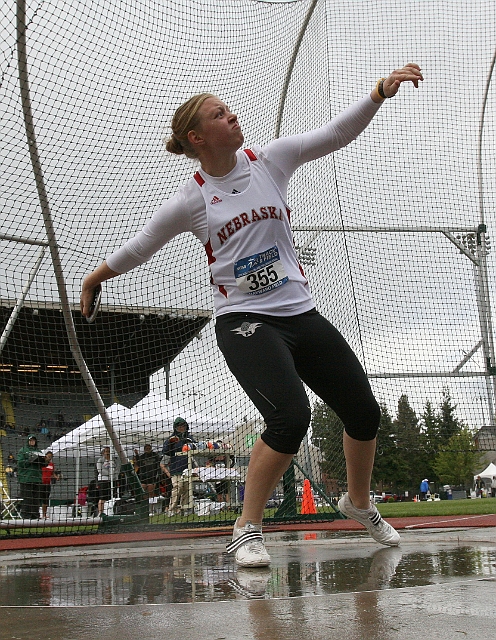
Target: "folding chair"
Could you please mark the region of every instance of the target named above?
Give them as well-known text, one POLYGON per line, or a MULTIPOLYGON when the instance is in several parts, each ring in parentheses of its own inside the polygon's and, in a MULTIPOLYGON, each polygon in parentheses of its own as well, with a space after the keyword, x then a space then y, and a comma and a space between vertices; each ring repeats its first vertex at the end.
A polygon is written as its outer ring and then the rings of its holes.
POLYGON ((22 518, 19 510, 17 505, 23 500, 21 499, 12 499, 9 494, 7 490, 0 480, 0 489, 1 493, 0 496, 1 512, 0 519, 8 518, 12 519, 17 518, 22 518))

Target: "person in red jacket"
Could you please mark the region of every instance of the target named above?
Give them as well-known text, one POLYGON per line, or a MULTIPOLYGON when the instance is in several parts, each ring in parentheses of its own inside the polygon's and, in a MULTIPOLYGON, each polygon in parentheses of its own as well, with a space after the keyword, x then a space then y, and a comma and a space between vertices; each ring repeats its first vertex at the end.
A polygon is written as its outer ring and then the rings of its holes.
POLYGON ((53 460, 53 453, 49 450, 45 455, 46 462, 44 466, 42 466, 42 478, 41 495, 42 517, 47 520, 47 509, 49 505, 49 502, 52 485, 60 478, 60 474, 55 470, 55 466, 53 460))

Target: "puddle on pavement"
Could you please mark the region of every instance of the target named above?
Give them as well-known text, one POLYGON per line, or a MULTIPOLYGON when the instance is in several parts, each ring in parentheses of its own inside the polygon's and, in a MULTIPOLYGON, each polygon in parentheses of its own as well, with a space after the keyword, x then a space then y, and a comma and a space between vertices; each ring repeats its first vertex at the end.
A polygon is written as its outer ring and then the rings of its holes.
POLYGON ((232 557, 223 553, 181 552, 169 556, 172 551, 158 548, 154 551, 146 550, 147 556, 106 558, 57 558, 52 561, 18 562, 0 567, 0 606, 74 606, 154 604, 221 601, 254 598, 268 599, 421 586, 465 578, 486 577, 496 579, 496 549, 488 546, 461 546, 424 551, 407 552, 397 548, 359 551, 359 557, 341 557, 344 553, 322 546, 293 545, 271 549, 273 564, 267 569, 235 569, 232 557))

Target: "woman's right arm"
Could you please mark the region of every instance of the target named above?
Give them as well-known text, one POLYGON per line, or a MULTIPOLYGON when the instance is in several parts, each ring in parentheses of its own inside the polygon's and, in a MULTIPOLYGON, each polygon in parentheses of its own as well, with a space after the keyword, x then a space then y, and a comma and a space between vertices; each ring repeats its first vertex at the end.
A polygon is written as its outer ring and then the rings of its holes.
POLYGON ((81 311, 84 317, 89 316, 95 288, 104 281, 126 272, 147 261, 171 239, 182 232, 191 231, 204 243, 206 232, 201 215, 204 205, 203 199, 195 183, 191 179, 181 190, 161 206, 138 234, 129 240, 119 249, 113 253, 96 269, 84 278, 80 300, 81 311))

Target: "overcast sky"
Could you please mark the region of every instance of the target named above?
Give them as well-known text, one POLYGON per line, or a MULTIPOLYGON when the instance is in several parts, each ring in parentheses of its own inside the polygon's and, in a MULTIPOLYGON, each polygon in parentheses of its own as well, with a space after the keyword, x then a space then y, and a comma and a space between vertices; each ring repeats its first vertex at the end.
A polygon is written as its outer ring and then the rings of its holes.
MULTIPOLYGON (((194 164, 165 155, 162 140, 175 108, 194 92, 208 90, 218 94, 238 113, 247 143, 268 143, 274 136, 280 93, 296 38, 310 1, 267 3, 248 0, 152 1, 47 0, 28 4, 28 45, 31 91, 42 164, 71 299, 77 300, 82 276, 142 227, 155 209, 192 175, 194 164)), ((364 134, 347 148, 298 171, 289 189, 295 227, 310 226, 475 228, 480 219, 476 158, 482 100, 496 41, 496 6, 494 1, 384 0, 319 1, 303 41, 288 93, 280 135, 288 135, 316 127, 371 90, 378 78, 409 61, 419 62, 427 79, 417 92, 410 86, 384 105, 364 134)), ((306 268, 319 309, 337 325, 355 349, 369 373, 451 371, 480 339, 472 263, 439 233, 353 233, 323 232, 311 245, 317 249, 315 264, 306 268)), ((14 2, 0 10, 2 94, 2 189, 0 209, 3 233, 44 240, 44 231, 28 159, 19 102, 14 45, 14 2)), ((194 237, 180 236, 149 263, 105 287, 106 301, 197 309, 213 307, 203 249, 194 237)), ((172 367, 173 399, 203 408, 210 414, 239 419, 254 411, 226 370, 209 326, 179 357, 172 367)), ((464 417, 475 427, 484 421, 484 379, 422 379, 372 380, 378 395, 394 409, 399 394, 407 391, 417 409, 428 399, 438 403, 442 386, 448 383, 464 417)), ((490 88, 484 128, 483 178, 486 221, 491 235, 496 201, 494 142, 496 138, 496 90, 494 81, 490 88)), ((36 257, 37 248, 1 241, 0 246, 7 276, 0 281, 0 297, 16 298, 36 257)), ((34 300, 54 299, 53 280, 47 258, 30 293, 34 300)), ((464 369, 479 372, 484 364, 479 352, 464 369)), ((296 245, 309 241, 313 232, 296 231, 296 245)), ((494 291, 494 254, 489 255, 491 295, 494 291)), ((154 377, 154 387, 163 391, 163 377, 154 377)))

